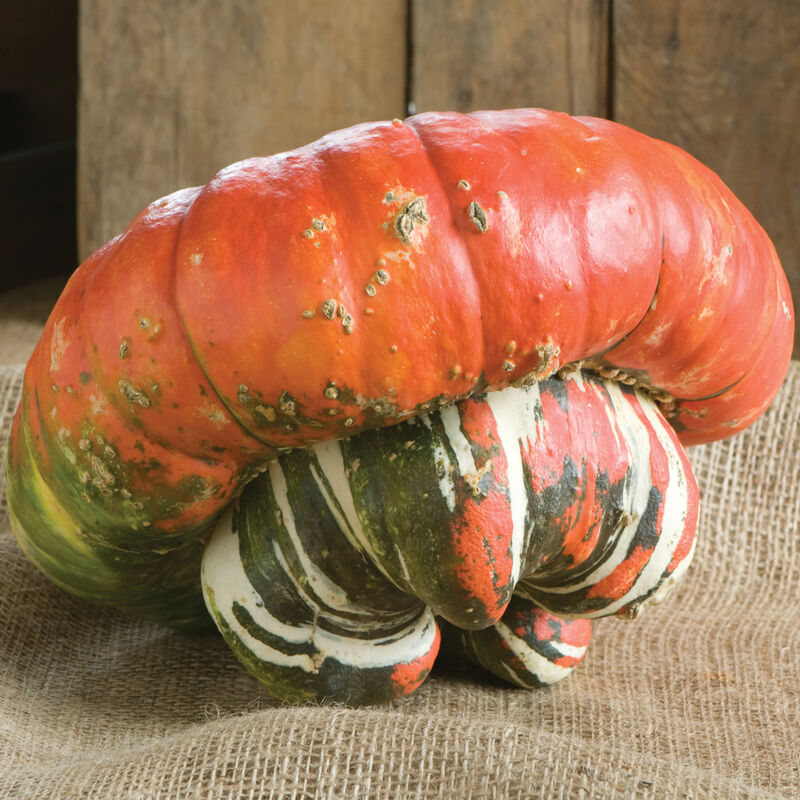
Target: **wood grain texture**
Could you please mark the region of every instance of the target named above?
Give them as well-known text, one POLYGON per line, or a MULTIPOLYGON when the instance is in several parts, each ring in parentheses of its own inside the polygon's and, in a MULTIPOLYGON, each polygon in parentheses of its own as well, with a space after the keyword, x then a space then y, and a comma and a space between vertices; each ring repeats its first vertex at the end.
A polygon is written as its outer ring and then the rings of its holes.
MULTIPOLYGON (((796 0, 763 0, 759 2, 731 2, 727 0, 615 0, 613 14, 613 42, 614 54, 613 109, 615 119, 683 147, 718 172, 755 215, 772 237, 792 286, 795 306, 800 307, 800 146, 800 5, 796 0)), ((800 357, 800 334, 795 341, 795 358, 800 357)))
POLYGON ((468 110, 536 106, 580 114, 606 115, 608 64, 608 26, 609 0, 499 0, 493 3, 482 0, 443 0, 433 3, 422 0, 411 0, 412 62, 410 96, 416 110, 468 110))
POLYGON ((78 186, 80 252, 84 257, 117 232, 148 202, 175 189, 208 181, 220 168, 240 158, 273 153, 307 143, 330 130, 366 120, 404 116, 406 72, 406 0, 384 0, 378 8, 368 0, 343 0, 333 5, 301 0, 289 4, 274 0, 215 2, 211 0, 179 0, 157 4, 144 0, 83 0, 80 11, 81 73, 78 186))

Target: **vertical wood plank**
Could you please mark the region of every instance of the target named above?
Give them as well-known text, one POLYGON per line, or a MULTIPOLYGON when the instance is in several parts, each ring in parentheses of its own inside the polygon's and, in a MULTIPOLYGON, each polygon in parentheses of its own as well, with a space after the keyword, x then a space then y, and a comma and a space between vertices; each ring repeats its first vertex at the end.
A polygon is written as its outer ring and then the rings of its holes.
POLYGON ((423 0, 411 0, 412 59, 410 96, 417 110, 467 110, 533 106, 546 107, 578 114, 605 115, 607 110, 609 0, 438 0, 434 3, 423 0))
POLYGON ((297 0, 291 4, 275 0, 233 0, 224 4, 209 0, 176 0, 158 4, 145 0, 81 0, 78 199, 80 252, 84 257, 117 232, 148 202, 179 187, 207 182, 219 168, 244 157, 269 154, 307 143, 330 130, 367 120, 404 116, 406 84, 406 0, 386 0, 377 6, 369 0, 341 0, 334 4, 297 0))
MULTIPOLYGON (((800 4, 793 0, 763 0, 759 2, 731 2, 727 0, 615 0, 613 15, 614 80, 612 85, 615 119, 683 147, 720 174, 771 235, 792 284, 795 307, 800 307, 800 68, 800 4)), ((800 335, 795 343, 795 357, 800 356, 800 335)))

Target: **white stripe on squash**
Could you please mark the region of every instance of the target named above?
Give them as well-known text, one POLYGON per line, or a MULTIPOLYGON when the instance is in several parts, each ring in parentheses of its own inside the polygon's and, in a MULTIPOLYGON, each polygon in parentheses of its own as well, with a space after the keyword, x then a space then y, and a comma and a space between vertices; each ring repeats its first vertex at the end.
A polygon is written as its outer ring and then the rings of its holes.
MULTIPOLYGON (((658 441, 668 460, 669 478, 662 501, 662 522, 656 545, 646 565, 641 571, 627 593, 603 609, 603 615, 615 613, 633 601, 651 592, 663 580, 663 575, 673 558, 676 549, 683 535, 688 506, 688 489, 680 456, 673 440, 664 428, 663 418, 656 412, 652 401, 637 393, 638 403, 643 410, 658 441)), ((630 402, 634 402, 634 396, 628 395, 630 402)), ((615 391, 620 392, 615 385, 615 391)))
POLYGON ((323 659, 330 657, 345 665, 362 669, 390 667, 400 663, 408 663, 428 653, 436 638, 436 624, 432 612, 426 607, 400 631, 370 639, 361 639, 338 635, 308 623, 292 626, 277 619, 265 608, 265 601, 248 580, 239 553, 239 538, 232 526, 232 513, 230 509, 220 522, 205 551, 202 568, 202 578, 205 594, 212 595, 219 614, 246 648, 259 660, 279 666, 299 668, 308 673, 317 673, 323 659), (311 643, 318 655, 284 653, 253 637, 235 617, 232 607, 237 603, 246 609, 256 625, 263 630, 292 644, 311 643))
MULTIPOLYGON (((316 594, 322 603, 328 606, 352 613, 357 611, 358 607, 352 603, 346 591, 332 580, 309 558, 298 533, 294 516, 289 499, 287 481, 279 462, 270 465, 268 474, 277 505, 281 513, 284 527, 288 534, 294 551, 307 578, 309 586, 316 594)), ((289 575, 288 564, 285 568, 289 575)))
MULTIPOLYGON (((530 647, 523 638, 518 637, 504 622, 500 621, 495 624, 495 628, 508 645, 511 653, 520 659, 526 670, 544 684, 553 684, 563 679, 572 671, 573 667, 566 667, 555 664, 540 653, 530 647)), ((515 672, 515 683, 520 683, 520 678, 515 672)))
POLYGON ((571 657, 579 660, 582 659, 587 649, 587 645, 580 646, 572 645, 556 639, 549 640, 548 644, 558 651, 562 656, 571 657))
MULTIPOLYGON (((647 564, 640 573, 627 594, 605 611, 617 611, 631 601, 648 593, 661 581, 664 573, 671 562, 684 531, 689 499, 687 482, 680 454, 673 439, 664 428, 660 417, 650 401, 640 403, 668 459, 670 477, 662 503, 663 509, 662 525, 656 546, 647 564)), ((674 573, 659 588, 661 595, 653 602, 658 602, 676 582, 688 567, 694 551, 694 546, 680 564, 681 572, 678 576, 674 573)))
POLYGON ((525 526, 528 507, 528 496, 522 458, 523 447, 528 448, 536 442, 540 434, 538 419, 541 415, 541 402, 538 383, 524 389, 511 388, 488 394, 486 400, 495 418, 497 430, 507 463, 507 476, 512 519, 512 539, 511 543, 512 563, 511 585, 515 585, 519 578, 527 544, 525 526))
MULTIPOLYGON (((339 441, 326 441, 313 446, 313 452, 335 498, 331 498, 321 479, 315 474, 315 479, 326 500, 327 505, 337 523, 356 550, 365 554, 391 584, 397 585, 374 548, 362 525, 356 509, 348 477, 342 449, 339 441), (337 504, 341 508, 344 518, 337 508, 337 504)), ((402 559, 400 563, 407 579, 409 574, 402 559)), ((407 591, 408 587, 401 587, 400 589, 407 591)))

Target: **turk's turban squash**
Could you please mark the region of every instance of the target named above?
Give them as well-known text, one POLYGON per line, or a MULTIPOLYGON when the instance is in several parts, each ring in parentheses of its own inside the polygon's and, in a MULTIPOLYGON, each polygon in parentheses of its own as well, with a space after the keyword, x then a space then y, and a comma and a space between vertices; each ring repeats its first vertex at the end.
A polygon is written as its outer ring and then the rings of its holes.
POLYGON ((90 600, 175 626, 201 627, 211 614, 236 654, 276 695, 291 700, 329 697, 354 703, 383 701, 412 690, 424 679, 441 645, 523 687, 557 681, 583 657, 594 616, 635 614, 644 603, 659 599, 686 569, 693 550, 699 496, 682 446, 730 435, 758 418, 777 392, 790 358, 794 321, 786 280, 767 234, 715 175, 683 151, 611 122, 534 110, 432 114, 341 130, 297 151, 235 163, 203 187, 184 190, 155 202, 76 271, 57 304, 28 367, 8 456, 8 496, 14 529, 26 554, 60 586, 90 600))

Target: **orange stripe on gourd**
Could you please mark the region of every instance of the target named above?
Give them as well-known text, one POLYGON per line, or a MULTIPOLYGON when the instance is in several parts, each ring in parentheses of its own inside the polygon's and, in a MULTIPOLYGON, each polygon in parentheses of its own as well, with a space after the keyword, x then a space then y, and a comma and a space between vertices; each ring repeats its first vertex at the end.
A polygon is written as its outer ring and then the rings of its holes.
POLYGON ((482 627, 495 622, 501 617, 513 590, 512 576, 514 571, 512 544, 513 525, 508 484, 508 457, 501 443, 494 414, 486 403, 466 400, 459 407, 462 430, 471 446, 478 474, 483 476, 473 485, 461 485, 461 500, 450 524, 453 537, 453 553, 458 559, 454 567, 456 580, 468 598, 476 600, 469 610, 469 627, 482 627))

